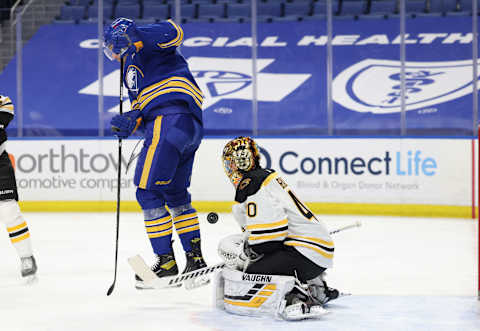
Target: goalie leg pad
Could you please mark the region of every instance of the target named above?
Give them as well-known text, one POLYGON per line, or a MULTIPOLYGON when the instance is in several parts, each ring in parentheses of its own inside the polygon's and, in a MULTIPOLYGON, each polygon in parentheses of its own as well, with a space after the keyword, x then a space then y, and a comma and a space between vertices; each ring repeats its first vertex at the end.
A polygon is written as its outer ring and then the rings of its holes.
MULTIPOLYGON (((247 274, 228 268, 222 269, 222 277, 224 282, 223 299, 223 306, 226 311, 233 314, 251 316, 262 316, 269 315, 276 316, 284 299, 285 294, 289 292, 293 289, 295 282, 295 278, 288 276, 267 275, 253 274, 247 274)), ((221 292, 217 292, 219 296, 223 294, 221 292)), ((217 303, 221 298, 217 297, 217 303)))

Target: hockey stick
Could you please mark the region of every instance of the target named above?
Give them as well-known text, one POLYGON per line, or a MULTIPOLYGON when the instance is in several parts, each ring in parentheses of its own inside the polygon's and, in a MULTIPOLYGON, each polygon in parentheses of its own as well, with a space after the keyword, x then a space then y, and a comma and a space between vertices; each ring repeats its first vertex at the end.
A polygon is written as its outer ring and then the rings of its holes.
POLYGON ((164 277, 160 278, 153 272, 140 255, 135 255, 135 256, 128 258, 128 262, 137 275, 142 279, 144 283, 147 287, 160 288, 176 287, 177 286, 188 280, 196 279, 196 278, 215 272, 215 271, 224 267, 226 263, 220 263, 212 266, 199 269, 186 273, 176 276, 164 277))
POLYGON ((353 228, 358 227, 359 227, 363 224, 359 221, 356 222, 352 224, 341 227, 329 232, 330 235, 335 234, 342 231, 353 228))
MULTIPOLYGON (((118 140, 118 159, 117 182, 117 192, 116 215, 116 236, 115 259, 114 278, 113 282, 107 292, 108 297, 113 291, 116 283, 117 273, 118 258, 119 236, 119 231, 120 209, 120 197, 121 175, 122 153, 122 140, 120 137, 118 140)), ((119 109, 119 113, 123 115, 123 75, 124 59, 125 58, 121 57, 120 64, 120 91, 119 102, 120 100, 119 109)))
MULTIPOLYGON (((215 271, 224 267, 226 263, 222 263, 200 269, 187 273, 176 276, 166 277, 159 278, 151 269, 140 255, 136 255, 128 258, 128 262, 134 271, 143 281, 146 287, 157 288, 157 289, 175 287, 188 280, 192 280, 197 278, 214 272, 215 271)), ((361 222, 357 221, 357 222, 336 229, 330 232, 330 234, 335 234, 348 229, 361 226, 361 222)))

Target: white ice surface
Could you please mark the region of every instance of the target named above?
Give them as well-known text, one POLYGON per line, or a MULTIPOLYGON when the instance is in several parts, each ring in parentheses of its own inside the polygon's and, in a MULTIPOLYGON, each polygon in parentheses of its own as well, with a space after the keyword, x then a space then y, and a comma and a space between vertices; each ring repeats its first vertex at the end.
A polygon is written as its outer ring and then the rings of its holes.
MULTIPOLYGON (((133 275, 126 261, 127 257, 139 253, 150 262, 153 256, 143 226, 142 215, 138 213, 121 214, 119 264, 116 287, 112 295, 107 297, 106 292, 113 280, 115 236, 115 214, 107 213, 90 214, 82 213, 48 214, 30 213, 25 215, 28 222, 39 267, 39 281, 32 285, 23 285, 19 273, 19 261, 4 229, 0 230, 0 327, 0 331, 85 331, 108 330, 116 331, 167 330, 364 330, 480 330, 480 304, 477 300, 477 269, 476 222, 469 219, 425 219, 349 216, 335 217, 323 216, 331 230, 358 220, 364 222, 362 227, 340 233, 335 236, 335 266, 328 274, 329 285, 354 295, 334 301, 328 307, 330 314, 317 321, 286 322, 267 318, 250 318, 231 315, 213 308, 212 285, 190 291, 178 289, 148 291, 138 291, 134 289, 133 275)), ((213 225, 206 222, 205 215, 200 215, 203 251, 208 264, 219 262, 216 252, 216 246, 220 238, 238 231, 230 215, 221 213, 219 222, 213 225)), ((184 255, 177 238, 174 246, 180 268, 184 266, 184 255)))

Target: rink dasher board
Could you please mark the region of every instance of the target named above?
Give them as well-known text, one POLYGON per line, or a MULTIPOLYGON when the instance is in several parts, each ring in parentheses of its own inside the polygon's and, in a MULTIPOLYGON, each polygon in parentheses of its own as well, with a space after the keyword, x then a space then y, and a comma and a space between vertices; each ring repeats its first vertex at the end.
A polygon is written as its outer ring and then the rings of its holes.
MULTIPOLYGON (((474 186, 473 167, 473 152, 476 148, 472 139, 375 139, 371 138, 357 139, 344 138, 286 139, 258 138, 262 165, 275 169, 302 201, 324 206, 353 205, 390 205, 428 206, 425 208, 457 208, 459 213, 466 213, 472 205, 472 190, 474 186)), ((73 204, 79 201, 83 202, 81 210, 90 208, 85 203, 107 203, 115 200, 117 181, 117 149, 118 143, 116 139, 31 139, 8 141, 7 151, 15 157, 17 183, 21 198, 24 203, 64 201, 73 204)), ((190 190, 194 201, 207 203, 209 208, 224 206, 233 200, 233 188, 224 174, 220 155, 227 138, 204 139, 196 156, 190 190)), ((122 183, 122 201, 135 203, 135 188, 133 181, 135 161, 125 175, 126 164, 139 139, 123 140, 122 183)))

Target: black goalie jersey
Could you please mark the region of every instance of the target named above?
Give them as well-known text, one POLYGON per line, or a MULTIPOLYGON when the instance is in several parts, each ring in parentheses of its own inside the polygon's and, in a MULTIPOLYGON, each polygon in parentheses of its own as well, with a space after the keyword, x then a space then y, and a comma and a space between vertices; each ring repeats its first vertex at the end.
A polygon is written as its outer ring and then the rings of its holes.
POLYGON ((0 95, 0 200, 6 200, 13 199, 18 200, 18 196, 14 171, 6 149, 6 141, 7 139, 6 128, 14 116, 14 106, 10 98, 0 95))
POLYGON ((311 261, 324 268, 332 268, 333 261, 334 244, 327 228, 323 221, 317 219, 313 214, 295 195, 285 182, 274 171, 266 169, 259 169, 248 172, 238 185, 235 200, 239 203, 233 206, 233 213, 238 223, 249 233, 248 241, 251 246, 272 241, 281 242, 287 246, 292 246, 311 261))
POLYGON ((5 148, 3 144, 7 139, 6 131, 5 131, 8 125, 13 118, 14 116, 14 107, 12 102, 9 97, 4 96, 0 95, 0 145, 3 145, 2 152, 6 149, 5 148))

